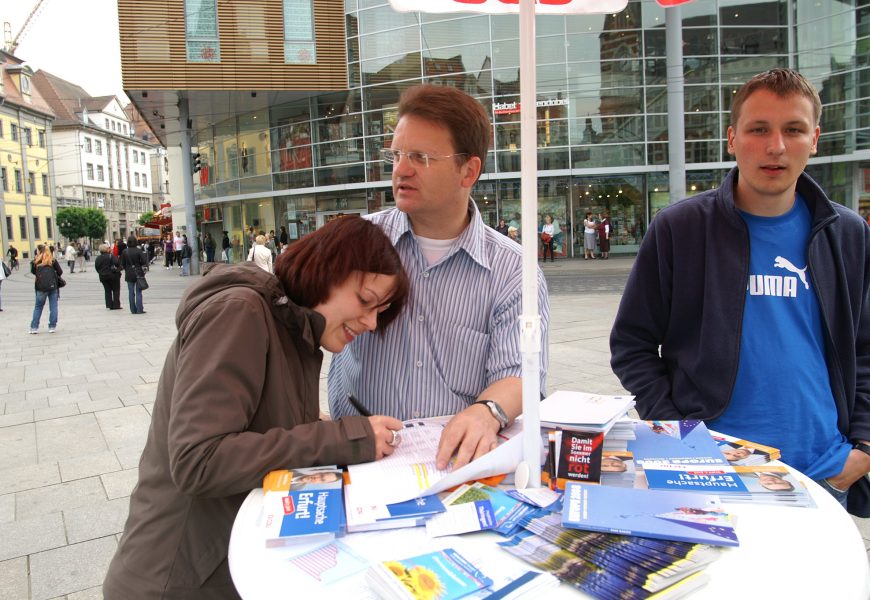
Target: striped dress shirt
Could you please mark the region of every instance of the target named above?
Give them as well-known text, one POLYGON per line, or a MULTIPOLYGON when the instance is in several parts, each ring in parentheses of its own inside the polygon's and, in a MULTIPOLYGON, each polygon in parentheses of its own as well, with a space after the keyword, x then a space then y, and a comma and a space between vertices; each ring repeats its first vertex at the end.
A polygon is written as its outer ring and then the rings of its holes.
MULTIPOLYGON (((351 393, 374 414, 385 414, 404 420, 457 413, 469 406, 487 386, 506 377, 522 375, 519 318, 522 312, 522 253, 520 245, 484 224, 474 202, 469 201, 470 222, 444 257, 434 265, 428 265, 413 233, 408 217, 396 208, 367 216, 382 228, 394 244, 411 281, 410 296, 401 314, 382 334, 371 332, 358 337, 340 353, 333 356, 328 377, 329 405, 332 418, 358 414, 346 399, 351 393)), ((538 268, 539 310, 542 318, 541 389, 543 393, 546 375, 548 347, 549 300, 543 272, 538 268)))

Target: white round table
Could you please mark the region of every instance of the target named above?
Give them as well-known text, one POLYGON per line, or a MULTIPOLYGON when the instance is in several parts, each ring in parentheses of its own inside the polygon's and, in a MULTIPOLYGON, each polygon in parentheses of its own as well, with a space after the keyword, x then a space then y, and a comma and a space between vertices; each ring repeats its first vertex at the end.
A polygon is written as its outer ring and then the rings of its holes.
MULTIPOLYGON (((870 566, 862 539, 850 516, 829 494, 813 482, 798 474, 810 490, 818 508, 801 508, 754 504, 726 504, 726 509, 736 517, 740 547, 724 549, 720 558, 708 567, 709 583, 689 596, 695 600, 719 600, 731 598, 778 598, 848 600, 867 600, 870 596, 870 566)), ((229 549, 229 565, 236 588, 245 600, 286 598, 288 590, 318 592, 328 590, 331 598, 352 592, 354 600, 372 597, 364 582, 364 571, 325 587, 302 573, 289 559, 303 551, 305 546, 266 549, 261 528, 262 489, 254 489, 246 498, 235 519, 229 549)), ((518 571, 534 570, 494 544, 505 539, 492 532, 432 539, 428 538, 423 527, 351 534, 338 539, 371 562, 413 556, 444 547, 453 547, 466 556, 497 557, 501 564, 515 564, 518 571)), ((546 594, 561 598, 588 598, 585 594, 563 584, 546 594)))

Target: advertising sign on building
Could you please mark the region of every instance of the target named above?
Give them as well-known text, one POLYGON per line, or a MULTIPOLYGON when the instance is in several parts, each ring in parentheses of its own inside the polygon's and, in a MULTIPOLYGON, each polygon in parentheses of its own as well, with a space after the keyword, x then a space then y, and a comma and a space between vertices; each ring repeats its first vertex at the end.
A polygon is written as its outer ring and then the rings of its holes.
MULTIPOLYGON (((416 11, 434 13, 467 12, 496 13, 518 13, 520 0, 391 0, 391 6, 398 11, 416 11)), ((614 13, 622 11, 627 4, 627 0, 535 0, 535 13, 540 14, 589 14, 614 13)), ((675 3, 681 0, 670 0, 675 3)))

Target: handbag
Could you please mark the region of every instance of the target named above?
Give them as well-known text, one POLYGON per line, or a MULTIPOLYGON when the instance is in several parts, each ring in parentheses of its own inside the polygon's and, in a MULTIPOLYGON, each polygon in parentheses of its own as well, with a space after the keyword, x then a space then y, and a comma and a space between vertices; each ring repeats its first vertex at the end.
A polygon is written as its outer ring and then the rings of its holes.
POLYGON ((142 290, 146 290, 150 287, 144 275, 141 275, 137 274, 137 283, 141 291, 142 290))
POLYGON ((67 283, 62 277, 63 276, 57 276, 57 287, 60 288, 64 287, 68 284, 67 283))
POLYGON ((9 266, 4 262, 0 262, 2 265, 3 270, 4 274, 5 277, 9 277, 11 274, 11 270, 9 266))
POLYGON ((543 243, 548 243, 550 242, 552 238, 551 234, 544 232, 540 233, 540 238, 543 243))

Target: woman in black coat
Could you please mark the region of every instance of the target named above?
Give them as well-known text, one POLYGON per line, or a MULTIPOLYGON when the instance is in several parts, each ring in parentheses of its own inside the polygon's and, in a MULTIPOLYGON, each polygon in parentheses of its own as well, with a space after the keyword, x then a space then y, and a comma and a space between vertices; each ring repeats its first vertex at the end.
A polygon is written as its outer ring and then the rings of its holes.
POLYGON ((120 300, 120 290, 121 270, 119 258, 111 254, 109 244, 102 244, 99 248, 100 254, 95 261, 94 266, 104 290, 106 309, 115 310, 121 309, 120 300))

